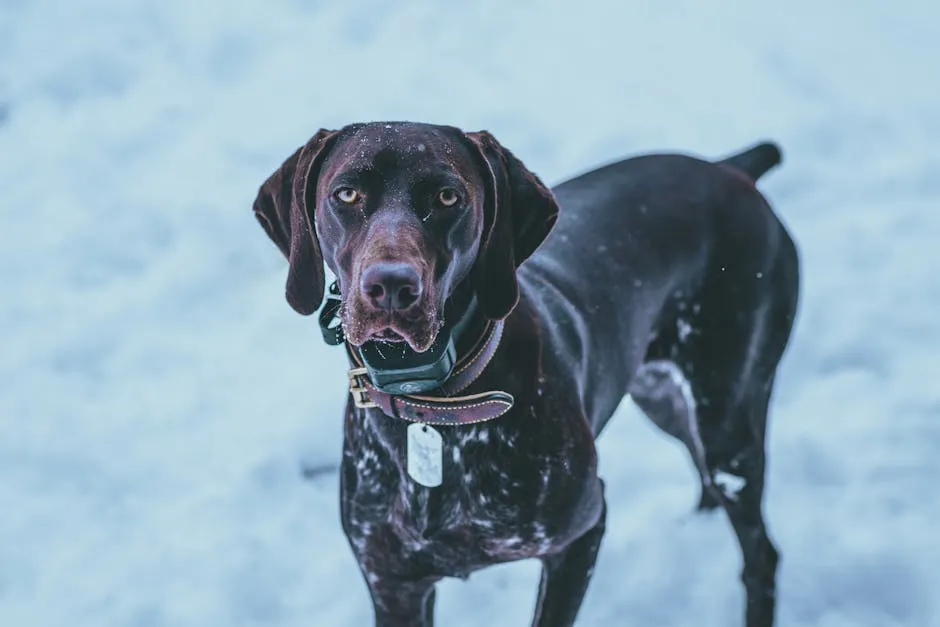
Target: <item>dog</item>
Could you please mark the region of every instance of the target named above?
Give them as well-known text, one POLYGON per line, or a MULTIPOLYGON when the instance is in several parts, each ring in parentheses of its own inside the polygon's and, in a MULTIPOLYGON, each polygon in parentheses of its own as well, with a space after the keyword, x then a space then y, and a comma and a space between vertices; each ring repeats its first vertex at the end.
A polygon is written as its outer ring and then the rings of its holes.
POLYGON ((489 133, 411 122, 382 122, 319 131, 262 184, 252 209, 265 231, 289 261, 285 297, 294 310, 307 316, 319 310, 326 292, 324 262, 336 278, 320 317, 325 339, 345 346, 351 367, 340 476, 342 525, 370 593, 377 627, 432 626, 436 582, 446 577, 464 577, 489 565, 527 558, 540 559, 542 575, 532 624, 537 627, 573 626, 589 582, 605 528, 604 482, 598 477, 595 440, 626 394, 660 428, 686 445, 701 479, 700 509, 724 509, 742 549, 746 627, 773 625, 778 555, 762 516, 767 414, 777 367, 788 343, 799 301, 799 256, 793 240, 754 183, 781 160, 780 148, 768 141, 715 163, 679 153, 637 156, 590 171, 550 189, 489 133))

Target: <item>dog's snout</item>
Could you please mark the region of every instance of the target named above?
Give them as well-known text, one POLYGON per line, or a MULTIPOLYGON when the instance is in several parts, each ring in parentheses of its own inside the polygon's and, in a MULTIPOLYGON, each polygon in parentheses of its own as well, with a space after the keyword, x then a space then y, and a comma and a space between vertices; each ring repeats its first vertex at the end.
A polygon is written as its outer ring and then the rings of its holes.
POLYGON ((362 274, 360 282, 360 289, 363 297, 375 307, 388 310, 406 310, 418 301, 422 293, 422 282, 419 273, 411 264, 398 262, 377 262, 366 268, 362 274))

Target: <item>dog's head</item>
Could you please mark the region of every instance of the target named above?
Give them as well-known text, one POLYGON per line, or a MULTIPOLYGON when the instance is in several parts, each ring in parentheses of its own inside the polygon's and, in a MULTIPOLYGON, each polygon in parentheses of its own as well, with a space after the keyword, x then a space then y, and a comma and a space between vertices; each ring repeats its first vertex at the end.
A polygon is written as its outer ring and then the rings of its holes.
POLYGON ((342 321, 347 340, 357 346, 370 339, 407 342, 415 351, 426 351, 442 326, 445 302, 461 284, 475 291, 481 311, 490 319, 505 318, 519 300, 515 270, 543 242, 557 218, 558 206, 543 183, 487 132, 464 133, 454 127, 398 122, 350 125, 338 131, 321 130, 293 155, 262 185, 253 208, 263 228, 289 260, 286 299, 297 312, 308 316, 320 306, 324 291, 324 261, 338 279, 343 300, 342 321))

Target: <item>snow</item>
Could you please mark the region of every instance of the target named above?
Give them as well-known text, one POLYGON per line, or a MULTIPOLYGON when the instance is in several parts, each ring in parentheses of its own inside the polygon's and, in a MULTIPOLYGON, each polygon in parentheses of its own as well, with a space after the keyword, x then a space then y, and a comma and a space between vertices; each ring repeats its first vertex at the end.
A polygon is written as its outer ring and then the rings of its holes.
MULTIPOLYGON (((335 465, 339 452, 345 379, 343 354, 322 344, 313 319, 296 316, 283 299, 285 263, 254 221, 249 208, 259 183, 318 128, 371 119, 413 119, 491 131, 546 180, 555 181, 627 154, 667 148, 718 157, 765 137, 782 143, 786 163, 761 184, 801 244, 805 291, 796 334, 778 380, 769 433, 768 523, 781 551, 779 626, 940 627, 940 386, 933 379, 940 370, 940 216, 940 5, 931 0, 879 3, 640 0, 630 3, 479 0, 454 6, 429 1, 254 1, 0 0, 0 625, 98 627, 367 625, 371 619, 367 593, 338 524, 335 465)), ((626 402, 599 446, 610 502, 607 537, 578 625, 740 625, 739 552, 722 514, 692 515, 698 485, 685 452, 626 402)), ((522 561, 439 586, 438 622, 452 627, 529 624, 538 576, 538 564, 522 561)))

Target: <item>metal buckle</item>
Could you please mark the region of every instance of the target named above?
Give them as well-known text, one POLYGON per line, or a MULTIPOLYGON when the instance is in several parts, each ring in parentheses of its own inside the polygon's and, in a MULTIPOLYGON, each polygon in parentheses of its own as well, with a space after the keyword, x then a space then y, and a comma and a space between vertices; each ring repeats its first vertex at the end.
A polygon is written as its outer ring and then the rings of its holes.
POLYGON ((352 395, 354 405, 358 408, 362 409, 375 408, 379 407, 375 402, 371 400, 368 389, 360 378, 367 376, 368 372, 364 366, 358 368, 353 368, 348 371, 349 385, 349 390, 352 395))

